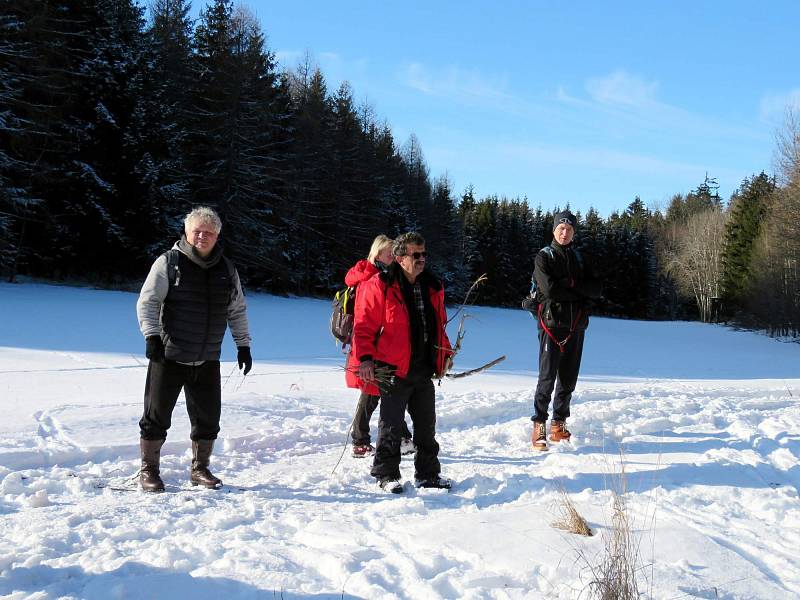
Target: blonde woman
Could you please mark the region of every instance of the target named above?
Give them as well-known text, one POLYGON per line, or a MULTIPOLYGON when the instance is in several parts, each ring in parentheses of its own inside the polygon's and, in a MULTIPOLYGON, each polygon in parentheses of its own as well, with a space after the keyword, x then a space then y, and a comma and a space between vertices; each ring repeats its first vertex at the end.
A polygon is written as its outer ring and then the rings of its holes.
MULTIPOLYGON (((345 285, 355 287, 379 273, 387 269, 394 260, 392 252, 393 240, 384 234, 380 234, 374 239, 367 258, 359 260, 348 272, 345 277, 345 285)), ((352 456, 361 458, 373 454, 374 448, 371 444, 369 421, 379 402, 379 396, 368 394, 362 390, 359 398, 351 429, 352 445, 353 445, 352 456)), ((411 433, 404 420, 401 447, 401 454, 409 454, 415 452, 411 433)), ((346 368, 346 382, 348 387, 359 388, 359 380, 356 373, 346 368)), ((351 355, 348 355, 348 367, 351 363, 351 355)), ((358 294, 356 290, 356 303, 358 299, 358 294)))

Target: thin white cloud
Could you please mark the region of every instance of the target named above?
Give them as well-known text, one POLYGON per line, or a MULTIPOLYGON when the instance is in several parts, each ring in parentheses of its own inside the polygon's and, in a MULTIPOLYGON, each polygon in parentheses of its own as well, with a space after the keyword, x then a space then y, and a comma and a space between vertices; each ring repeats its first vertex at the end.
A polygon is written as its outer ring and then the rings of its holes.
MULTIPOLYGON (((698 135, 737 140, 749 140, 760 139, 765 133, 752 128, 751 124, 733 124, 720 121, 716 118, 658 101, 656 96, 659 86, 658 81, 648 81, 630 74, 622 69, 605 76, 588 79, 585 84, 586 95, 573 95, 563 86, 558 86, 554 94, 556 102, 572 111, 575 116, 580 119, 592 114, 600 114, 604 117, 601 122, 608 126, 613 124, 614 132, 636 132, 673 137, 691 131, 698 135)), ((589 121, 586 126, 594 127, 589 121)))
POLYGON ((323 52, 319 54, 320 62, 331 63, 342 63, 342 58, 338 53, 330 52, 323 52))
POLYGON ((298 64, 299 64, 305 55, 305 52, 293 50, 279 50, 275 52, 275 57, 277 61, 284 69, 291 70, 298 64))
POLYGON ((800 87, 787 92, 766 94, 761 100, 760 105, 760 115, 763 120, 768 121, 773 121, 783 119, 788 109, 800 111, 800 87))
POLYGON ((658 81, 649 82, 630 74, 623 70, 617 70, 607 76, 589 79, 586 83, 586 89, 592 99, 600 103, 636 107, 644 107, 655 103, 655 97, 658 86, 658 81))
POLYGON ((713 165, 702 165, 677 161, 601 147, 574 147, 559 145, 519 144, 503 144, 493 148, 491 154, 498 160, 504 163, 510 160, 520 161, 527 164, 533 169, 539 170, 553 167, 579 170, 594 170, 611 171, 619 173, 671 176, 677 179, 694 179, 701 178, 706 169, 710 169, 717 177, 729 176, 729 170, 713 165))
POLYGON ((419 63, 411 63, 405 67, 403 78, 408 86, 425 94, 469 101, 482 100, 496 101, 508 99, 508 94, 504 91, 507 85, 505 80, 490 79, 475 71, 469 71, 453 66, 435 72, 419 63))
POLYGON ((555 96, 557 101, 569 104, 580 102, 570 94, 563 85, 559 85, 556 91, 556 95, 555 96))

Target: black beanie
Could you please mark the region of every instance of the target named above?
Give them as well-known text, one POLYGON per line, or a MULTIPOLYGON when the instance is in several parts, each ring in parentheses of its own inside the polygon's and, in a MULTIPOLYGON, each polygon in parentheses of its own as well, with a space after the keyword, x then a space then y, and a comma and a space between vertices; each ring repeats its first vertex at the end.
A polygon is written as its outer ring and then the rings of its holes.
POLYGON ((562 223, 566 223, 572 226, 573 230, 577 232, 577 220, 575 216, 570 211, 566 210, 556 213, 554 216, 553 230, 555 230, 558 225, 562 223))

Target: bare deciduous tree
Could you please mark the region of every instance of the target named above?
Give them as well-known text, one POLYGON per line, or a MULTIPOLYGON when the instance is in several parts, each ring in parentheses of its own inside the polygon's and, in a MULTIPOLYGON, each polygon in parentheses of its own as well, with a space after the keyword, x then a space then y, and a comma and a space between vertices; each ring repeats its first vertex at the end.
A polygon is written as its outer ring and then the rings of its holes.
POLYGON ((694 296, 702 322, 711 322, 714 307, 712 302, 720 297, 722 278, 722 258, 726 213, 714 208, 696 214, 690 217, 682 231, 669 266, 670 272, 685 292, 694 296))
POLYGON ((800 117, 796 109, 787 108, 783 127, 776 134, 776 147, 774 161, 776 170, 781 184, 788 185, 793 182, 797 183, 800 178, 800 117))

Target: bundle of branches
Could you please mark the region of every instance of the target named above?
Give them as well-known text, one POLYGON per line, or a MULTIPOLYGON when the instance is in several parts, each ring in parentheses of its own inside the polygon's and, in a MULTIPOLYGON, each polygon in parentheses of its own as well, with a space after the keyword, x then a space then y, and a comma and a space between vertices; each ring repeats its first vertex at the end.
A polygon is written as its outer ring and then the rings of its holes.
MULTIPOLYGON (((373 371, 376 384, 380 390, 387 389, 393 385, 395 381, 395 369, 390 366, 382 364, 375 364, 373 371)), ((359 375, 358 367, 342 367, 346 370, 359 375)))
MULTIPOLYGON (((455 342, 449 350, 450 355, 447 360, 445 370, 438 378, 440 382, 442 378, 446 377, 452 379, 461 378, 481 372, 488 369, 505 360, 506 356, 501 356, 478 367, 470 370, 457 373, 451 373, 455 358, 461 350, 463 339, 465 336, 464 322, 471 316, 464 312, 461 317, 455 342)), ((472 295, 482 283, 488 280, 486 273, 477 278, 473 283, 467 292, 463 302, 447 322, 449 324, 469 303, 472 295)))

